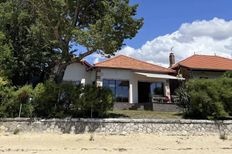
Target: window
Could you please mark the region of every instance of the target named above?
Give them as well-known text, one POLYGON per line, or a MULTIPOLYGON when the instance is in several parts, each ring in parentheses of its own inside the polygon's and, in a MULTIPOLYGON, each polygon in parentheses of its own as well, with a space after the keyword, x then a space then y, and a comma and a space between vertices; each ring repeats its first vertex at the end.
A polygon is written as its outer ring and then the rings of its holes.
POLYGON ((156 95, 160 96, 164 96, 164 86, 162 82, 154 82, 156 83, 151 83, 150 87, 151 93, 153 96, 156 95))
POLYGON ((104 79, 103 82, 103 87, 105 87, 109 88, 112 92, 117 103, 118 102, 129 102, 129 81, 123 80, 112 80, 104 79))

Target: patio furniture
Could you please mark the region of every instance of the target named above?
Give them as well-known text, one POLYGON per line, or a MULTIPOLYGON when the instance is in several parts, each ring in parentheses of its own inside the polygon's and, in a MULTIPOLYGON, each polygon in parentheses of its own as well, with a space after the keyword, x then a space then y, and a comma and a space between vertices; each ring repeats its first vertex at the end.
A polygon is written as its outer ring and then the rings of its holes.
POLYGON ((168 103, 170 101, 168 97, 166 96, 153 96, 152 99, 152 103, 168 103))

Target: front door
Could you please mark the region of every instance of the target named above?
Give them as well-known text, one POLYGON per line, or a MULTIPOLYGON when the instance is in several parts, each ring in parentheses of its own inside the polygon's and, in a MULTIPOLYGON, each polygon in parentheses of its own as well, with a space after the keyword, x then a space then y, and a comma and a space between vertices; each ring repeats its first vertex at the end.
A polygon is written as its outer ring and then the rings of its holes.
POLYGON ((150 102, 150 83, 148 82, 138 82, 138 99, 139 103, 145 103, 150 102))

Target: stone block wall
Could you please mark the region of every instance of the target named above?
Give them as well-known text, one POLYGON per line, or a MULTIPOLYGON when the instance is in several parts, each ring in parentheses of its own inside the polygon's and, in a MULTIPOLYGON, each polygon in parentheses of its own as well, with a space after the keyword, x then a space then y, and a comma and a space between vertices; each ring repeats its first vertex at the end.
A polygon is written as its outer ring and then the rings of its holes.
POLYGON ((13 133, 17 128, 22 132, 49 133, 70 133, 74 134, 87 133, 93 133, 116 134, 120 134, 143 133, 163 134, 172 135, 198 135, 221 134, 225 134, 232 135, 232 120, 222 121, 198 120, 170 120, 148 119, 46 119, 48 120, 40 119, 0 119, 0 132, 6 132, 13 133))

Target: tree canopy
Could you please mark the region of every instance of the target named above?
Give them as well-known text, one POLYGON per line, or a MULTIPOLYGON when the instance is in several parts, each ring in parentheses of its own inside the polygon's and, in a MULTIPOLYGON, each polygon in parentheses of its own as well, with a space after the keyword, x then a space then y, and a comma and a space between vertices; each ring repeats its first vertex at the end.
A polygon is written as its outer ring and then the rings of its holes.
POLYGON ((20 0, 10 0, 5 2, 0 3, 0 54, 0 64, 1 74, 7 77, 11 80, 14 85, 18 85, 20 86, 32 82, 32 80, 37 80, 37 81, 45 78, 46 74, 49 74, 54 57, 55 53, 52 49, 51 45, 47 44, 46 36, 45 38, 42 33, 35 33, 34 27, 36 23, 37 17, 38 17, 36 13, 33 13, 33 6, 26 1, 20 0))
POLYGON ((5 40, 0 42, 1 56, 3 52, 3 58, 0 57, 0 68, 6 70, 6 74, 10 75, 15 84, 23 84, 31 79, 32 76, 44 76, 46 73, 58 83, 62 81, 63 76, 66 66, 71 63, 76 61, 80 61, 87 56, 93 53, 101 54, 105 56, 109 56, 120 50, 125 39, 130 39, 134 37, 143 24, 143 19, 137 19, 135 18, 138 5, 129 6, 129 0, 10 0, 0 2, 0 39, 5 40), (87 50, 79 51, 80 47, 83 47, 87 50), (10 65, 6 65, 5 61, 12 64, 10 65))

